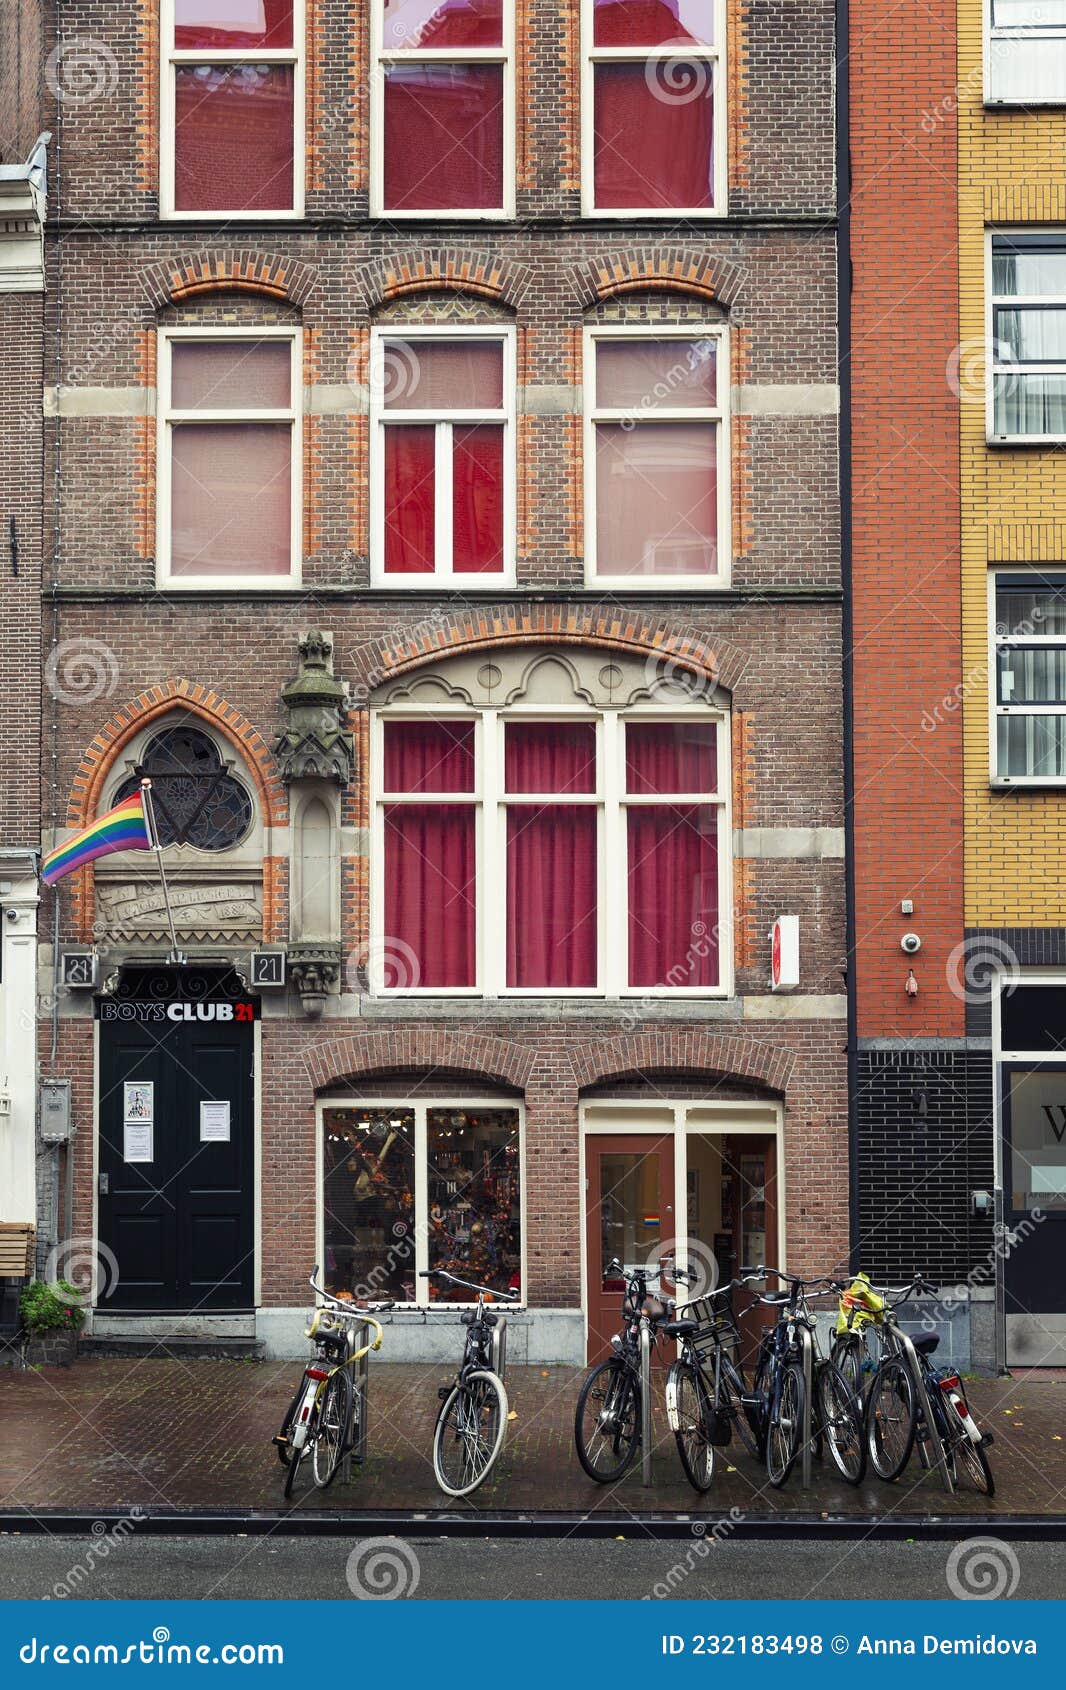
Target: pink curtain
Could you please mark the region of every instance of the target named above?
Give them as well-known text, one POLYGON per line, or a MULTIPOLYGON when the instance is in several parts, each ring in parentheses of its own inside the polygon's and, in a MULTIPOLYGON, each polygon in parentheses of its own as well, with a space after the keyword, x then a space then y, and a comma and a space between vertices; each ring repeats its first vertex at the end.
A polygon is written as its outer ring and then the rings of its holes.
POLYGON ((288 409, 291 401, 291 345, 287 339, 256 341, 174 341, 171 345, 171 405, 174 410, 288 409))
POLYGON ((631 795, 709 794, 717 791, 717 732, 715 724, 706 722, 648 723, 626 723, 626 790, 631 795))
POLYGON ((384 790, 389 793, 469 793, 475 790, 475 724, 471 721, 441 722, 421 721, 387 721, 384 726, 384 790))
POLYGON ((680 42, 708 45, 713 44, 714 0, 594 0, 594 41, 596 46, 657 46, 680 42))
POLYGON ((669 68, 642 63, 597 64, 594 69, 594 179, 596 208, 704 209, 713 207, 713 79, 708 62, 696 60, 684 65, 672 60, 669 68), (687 98, 678 97, 679 88, 689 93, 687 98))
POLYGON ((598 575, 714 575, 717 571, 717 494, 716 423, 647 422, 628 429, 619 424, 596 424, 596 567, 598 575))
POLYGON ((438 412, 500 409, 503 404, 503 347, 499 340, 388 339, 383 346, 384 408, 438 412))
POLYGON ((507 722, 505 729, 505 777, 507 793, 593 793, 596 789, 596 729, 594 723, 507 722))
POLYGON ((385 931, 382 943, 386 974, 391 953, 395 953, 397 973, 410 975, 409 984, 421 987, 455 987, 476 985, 475 936, 476 885, 475 870, 475 814, 473 805, 435 805, 407 804, 385 806, 385 931))
POLYGON ((435 558, 435 428, 431 425, 395 425, 385 429, 385 569, 387 573, 433 573, 435 558))
POLYGON ((509 808, 507 824, 507 982, 511 987, 595 987, 597 983, 597 812, 592 806, 515 807, 509 808))
POLYGON ((453 457, 453 572, 500 572, 503 567, 503 427, 495 425, 454 425, 452 435, 453 457))
POLYGON ((629 985, 637 987, 708 987, 718 983, 718 879, 717 810, 711 806, 660 805, 629 808, 627 830, 629 914, 629 985))
POLYGON ((503 0, 444 0, 428 15, 425 0, 384 0, 383 39, 387 49, 401 50, 405 48, 439 49, 449 47, 497 47, 502 43, 503 0))
POLYGON ((496 209, 503 205, 503 72, 499 64, 415 64, 393 63, 385 67, 384 130, 384 195, 386 210, 496 209))
POLYGON ((272 49, 291 47, 293 43, 292 0, 228 0, 228 4, 220 5, 218 0, 175 0, 174 12, 175 28, 174 46, 180 50, 219 48, 234 50, 260 47, 272 49))
POLYGON ((291 427, 286 424, 221 423, 215 424, 174 424, 171 431, 171 571, 176 575, 288 575, 291 563, 291 427))
POLYGON ((294 81, 292 65, 179 65, 176 70, 175 201, 176 209, 190 211, 286 210, 293 206, 294 116, 294 81))
POLYGON ((713 408, 716 403, 716 342, 708 338, 698 340, 603 339, 596 342, 596 405, 617 409, 636 409, 639 413, 654 408, 713 408))

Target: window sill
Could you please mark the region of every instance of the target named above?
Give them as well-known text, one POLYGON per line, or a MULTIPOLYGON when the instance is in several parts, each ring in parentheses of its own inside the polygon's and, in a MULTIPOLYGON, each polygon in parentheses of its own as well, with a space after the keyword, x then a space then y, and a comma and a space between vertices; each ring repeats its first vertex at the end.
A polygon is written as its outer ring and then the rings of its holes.
POLYGON ((1066 434, 1048 435, 1001 435, 986 433, 985 441, 988 448, 1007 448, 1020 447, 1027 448, 1049 446, 1060 446, 1066 442, 1066 434))
POLYGON ((1019 788, 1030 790, 1066 790, 1066 776, 1026 776, 1004 777, 993 775, 989 777, 989 789, 996 791, 1008 791, 1019 788))

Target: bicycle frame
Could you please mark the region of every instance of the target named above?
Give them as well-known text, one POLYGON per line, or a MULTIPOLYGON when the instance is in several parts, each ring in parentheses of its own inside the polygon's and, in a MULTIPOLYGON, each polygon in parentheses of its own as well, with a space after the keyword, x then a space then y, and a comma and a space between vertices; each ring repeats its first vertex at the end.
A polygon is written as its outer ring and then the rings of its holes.
MULTIPOLYGON (((356 1375, 356 1364, 367 1361, 370 1351, 380 1349, 383 1339, 383 1328, 370 1312, 342 1302, 317 1284, 313 1273, 309 1281, 312 1288, 323 1300, 322 1306, 316 1308, 304 1335, 318 1346, 319 1353, 306 1365, 304 1376, 305 1390, 295 1417, 291 1438, 293 1449, 300 1452, 304 1449, 314 1412, 332 1377, 343 1368, 350 1369, 356 1390, 366 1379, 366 1366, 356 1375), (331 1365, 326 1360, 327 1339, 321 1329, 324 1315, 341 1319, 345 1328, 344 1339, 346 1352, 344 1359, 331 1365), (374 1336, 356 1348, 355 1326, 373 1330, 374 1336)), ((346 1458, 365 1459, 366 1417, 360 1417, 359 1449, 347 1448, 346 1458)), ((351 1425, 346 1430, 346 1438, 351 1434, 351 1425)))

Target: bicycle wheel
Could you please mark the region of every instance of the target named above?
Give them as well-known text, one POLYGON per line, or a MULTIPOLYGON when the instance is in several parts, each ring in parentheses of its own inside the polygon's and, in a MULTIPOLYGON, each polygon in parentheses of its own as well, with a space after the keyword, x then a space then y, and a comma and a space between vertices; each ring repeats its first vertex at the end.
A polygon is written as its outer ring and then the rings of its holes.
POLYGON ((608 1483, 621 1478, 635 1457, 640 1443, 641 1396, 639 1383, 625 1361, 612 1356, 592 1369, 582 1383, 575 1414, 575 1442, 579 1461, 586 1474, 598 1483, 608 1483))
POLYGON ((291 1429, 298 1408, 303 1399, 305 1388, 305 1381, 302 1377, 300 1384, 289 1405, 279 1431, 273 1441, 280 1461, 283 1466, 288 1467, 292 1458, 291 1429))
POLYGON ((344 1366, 332 1373, 323 1390, 319 1403, 317 1434, 314 1440, 312 1455, 314 1482, 322 1490, 332 1483, 340 1466, 347 1446, 353 1391, 349 1370, 344 1366))
POLYGON ((802 1445, 804 1415, 806 1396, 802 1368, 790 1362, 783 1370, 780 1385, 780 1397, 775 1410, 772 1406, 766 1437, 766 1466, 769 1482, 776 1488, 780 1488, 785 1482, 802 1445))
POLYGON ((881 1362, 874 1374, 866 1409, 866 1440, 870 1463, 878 1477, 886 1481, 895 1481, 905 1468, 913 1450, 917 1426, 917 1416, 914 1385, 908 1369, 900 1359, 892 1357, 881 1362))
POLYGON ((865 1346, 856 1333, 843 1333, 835 1336, 830 1353, 830 1361, 840 1372, 847 1384, 851 1398, 861 1402, 864 1394, 864 1371, 865 1346))
POLYGON ((684 1361, 671 1365, 667 1386, 668 1399, 673 1396, 676 1417, 675 1436, 683 1469, 690 1483, 697 1492, 704 1493, 712 1487, 714 1466, 714 1447, 707 1436, 710 1404, 704 1382, 695 1369, 684 1361))
POLYGON ((758 1461, 762 1461, 764 1452, 756 1415, 754 1425, 742 1399, 747 1392, 742 1368, 723 1355, 719 1380, 719 1391, 722 1405, 730 1415, 732 1424, 746 1450, 758 1461))
POLYGON ((943 1405, 947 1423, 950 1428, 950 1447, 948 1455, 953 1481, 957 1482, 960 1469, 972 1486, 980 1493, 992 1497, 995 1493, 995 1485, 989 1462, 984 1448, 972 1440, 961 1417, 950 1399, 943 1405))
POLYGON ((829 1361, 819 1370, 817 1391, 818 1421, 831 1457, 841 1475, 851 1484, 858 1485, 866 1471, 867 1455, 863 1418, 850 1384, 839 1368, 829 1361))
POLYGON ((435 1429, 433 1447, 434 1472, 440 1487, 446 1494, 458 1497, 470 1494, 486 1479, 502 1447, 507 1421, 508 1407, 505 1389, 495 1373, 480 1370, 469 1373, 455 1385, 442 1405, 435 1429))

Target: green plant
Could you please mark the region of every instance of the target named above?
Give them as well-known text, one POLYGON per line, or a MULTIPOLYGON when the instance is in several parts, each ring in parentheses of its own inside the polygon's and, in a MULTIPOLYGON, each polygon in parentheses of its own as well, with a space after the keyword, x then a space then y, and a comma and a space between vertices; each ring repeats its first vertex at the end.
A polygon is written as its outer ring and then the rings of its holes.
POLYGON ((32 1336, 40 1336, 59 1331, 78 1331, 84 1323, 85 1313, 81 1300, 81 1294, 75 1286, 64 1280, 51 1284, 41 1280, 33 1280, 27 1286, 20 1297, 20 1312, 24 1329, 32 1336))

